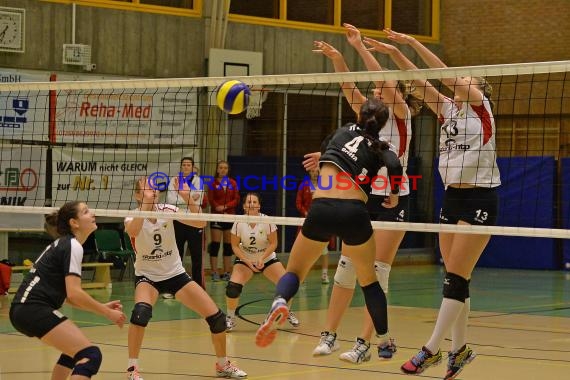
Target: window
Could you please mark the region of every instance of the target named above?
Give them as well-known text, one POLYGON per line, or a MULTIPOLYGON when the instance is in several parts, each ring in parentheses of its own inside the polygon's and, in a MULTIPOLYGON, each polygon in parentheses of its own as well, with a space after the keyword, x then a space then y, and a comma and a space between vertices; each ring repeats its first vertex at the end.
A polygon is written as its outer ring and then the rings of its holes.
POLYGON ((139 0, 140 4, 156 5, 160 6, 180 8, 191 9, 194 7, 193 0, 139 0))
POLYGON ((235 14, 267 18, 279 18, 279 0, 246 0, 248 1, 240 0, 235 0, 231 2, 230 9, 230 13, 235 14))
POLYGON ((431 42, 438 38, 439 16, 439 5, 441 0, 310 0, 243 0, 231 2, 230 13, 230 20, 242 22, 273 26, 282 26, 310 30, 333 32, 343 32, 342 23, 349 23, 365 30, 367 35, 374 37, 383 37, 382 28, 389 27, 400 32, 427 37, 422 40, 431 42), (310 23, 314 25, 299 25, 298 22, 310 23), (251 15, 257 19, 248 19, 251 15), (267 21, 259 20, 266 17, 267 21))
POLYGON ((344 1, 342 4, 342 10, 341 23, 348 23, 364 29, 377 30, 381 30, 384 28, 385 10, 385 0, 361 0, 356 2, 348 1, 344 1))
POLYGON ((399 0, 392 2, 392 21, 391 28, 396 31, 408 34, 421 35, 430 35, 432 27, 431 17, 432 11, 432 0, 399 0))
POLYGON ((287 0, 287 20, 292 21, 308 22, 312 23, 330 25, 334 24, 334 0, 314 0, 310 1, 302 0, 287 0))
POLYGON ((200 17, 202 14, 202 5, 205 0, 80 0, 42 0, 47 2, 62 3, 70 4, 75 2, 79 3, 83 6, 88 6, 112 9, 117 9, 131 11, 135 11, 170 15, 200 17))

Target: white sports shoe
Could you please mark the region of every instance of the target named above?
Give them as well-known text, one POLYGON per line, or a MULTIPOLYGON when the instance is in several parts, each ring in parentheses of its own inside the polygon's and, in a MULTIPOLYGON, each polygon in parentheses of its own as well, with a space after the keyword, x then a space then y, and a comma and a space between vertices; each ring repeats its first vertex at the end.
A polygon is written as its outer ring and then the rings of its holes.
POLYGON ((341 347, 336 340, 337 336, 336 333, 330 333, 326 331, 322 331, 320 341, 316 348, 313 351, 313 356, 328 355, 337 350, 341 347))
POLYGON ((370 348, 370 344, 365 342, 365 340, 361 338, 357 338, 356 342, 352 349, 339 355, 339 358, 344 361, 350 362, 356 364, 369 361, 371 358, 370 348))
POLYGON ((216 377, 230 378, 235 379, 243 379, 247 378, 247 374, 228 360, 225 365, 221 366, 216 363, 216 377))
POLYGON ((295 328, 299 327, 300 326, 300 322, 296 316, 293 312, 289 312, 289 315, 287 319, 291 326, 295 328))
POLYGON ((139 373, 138 371, 138 367, 134 366, 132 366, 127 369, 127 372, 126 376, 128 380, 143 380, 143 379, 139 373))

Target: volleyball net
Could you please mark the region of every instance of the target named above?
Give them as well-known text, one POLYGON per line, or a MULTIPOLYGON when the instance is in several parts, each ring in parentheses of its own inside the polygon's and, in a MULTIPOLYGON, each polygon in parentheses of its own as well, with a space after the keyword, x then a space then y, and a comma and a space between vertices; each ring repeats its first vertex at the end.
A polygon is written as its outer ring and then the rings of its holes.
MULTIPOLYGON (((374 227, 421 232, 458 232, 531 237, 570 238, 570 61, 405 71, 395 71, 231 77, 249 84, 253 92, 249 110, 237 115, 227 115, 216 106, 216 88, 229 78, 202 78, 0 83, 0 144, 1 148, 0 183, 0 213, 3 229, 26 229, 26 217, 46 214, 70 200, 86 201, 98 216, 116 217, 153 215, 135 211, 134 184, 140 177, 149 176, 160 191, 174 178, 181 178, 180 162, 184 156, 194 159, 194 171, 204 179, 203 191, 208 192, 220 160, 227 160, 230 166, 229 177, 236 179, 242 199, 248 192, 261 193, 263 211, 277 224, 294 226, 303 223, 296 208, 297 189, 309 179, 302 165, 303 154, 318 151, 321 142, 328 134, 346 123, 356 121, 356 115, 344 97, 339 83, 354 82, 364 96, 373 97, 374 81, 395 81, 428 80, 445 94, 451 95, 439 82, 443 78, 484 76, 494 89, 493 94, 498 164, 501 174, 499 227, 487 227, 438 225, 443 187, 437 168, 440 127, 436 116, 425 107, 412 119, 412 134, 407 172, 415 178, 410 194, 410 223, 374 223, 374 227)), ((260 220, 253 217, 213 214, 204 201, 204 213, 193 218, 215 221, 260 220)), ((421 95, 425 89, 416 85, 413 91, 421 95)))

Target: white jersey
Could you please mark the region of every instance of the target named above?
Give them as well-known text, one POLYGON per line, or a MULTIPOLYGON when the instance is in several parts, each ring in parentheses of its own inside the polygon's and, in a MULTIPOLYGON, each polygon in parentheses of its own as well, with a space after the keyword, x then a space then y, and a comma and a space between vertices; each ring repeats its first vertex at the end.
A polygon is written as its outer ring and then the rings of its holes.
MULTIPOLYGON (((133 248, 136 252, 135 271, 135 276, 144 276, 155 282, 166 280, 185 272, 176 244, 173 220, 169 219, 157 219, 155 224, 145 218, 141 229, 139 233, 133 240, 133 248)), ((166 204, 158 204, 155 209, 156 211, 167 212, 178 212, 178 207, 166 204)), ((134 219, 131 217, 126 217, 124 222, 126 223, 134 219)))
POLYGON ((446 98, 439 116, 441 127, 439 153, 439 171, 446 189, 449 184, 468 184, 480 187, 492 188, 501 185, 500 175, 496 160, 495 125, 489 100, 484 97, 482 105, 478 106, 463 102, 460 109, 452 99, 446 98))
MULTIPOLYGON (((394 114, 392 108, 389 108, 389 117, 386 124, 379 132, 379 139, 390 144, 390 149, 397 155, 403 168, 403 174, 402 183, 399 195, 402 196, 409 195, 410 189, 408 178, 406 174, 409 150, 409 145, 412 137, 411 116, 409 109, 407 109, 406 119, 399 119, 394 114)), ((390 196, 390 186, 387 169, 386 167, 382 167, 377 174, 379 177, 372 187, 371 193, 375 195, 386 196, 390 196)))
MULTIPOLYGON (((180 208, 186 210, 188 206, 186 201, 179 195, 177 186, 175 184, 174 178, 171 179, 168 185, 168 189, 166 197, 166 203, 178 206, 180 208)), ((194 175, 191 180, 190 193, 191 198, 199 198, 194 202, 201 207, 205 192, 203 180, 198 175, 194 175)), ((178 182, 181 183, 180 176, 178 182)))
MULTIPOLYGON (((232 227, 231 232, 234 235, 238 236, 240 240, 240 249, 247 255, 245 256, 253 260, 259 258, 267 248, 269 244, 269 235, 278 229, 275 224, 261 223, 256 223, 253 229, 249 223, 241 222, 235 222, 232 227)), ((274 251, 263 261, 266 262, 277 257, 274 251)), ((259 214, 262 216, 267 216, 264 214, 259 214)))

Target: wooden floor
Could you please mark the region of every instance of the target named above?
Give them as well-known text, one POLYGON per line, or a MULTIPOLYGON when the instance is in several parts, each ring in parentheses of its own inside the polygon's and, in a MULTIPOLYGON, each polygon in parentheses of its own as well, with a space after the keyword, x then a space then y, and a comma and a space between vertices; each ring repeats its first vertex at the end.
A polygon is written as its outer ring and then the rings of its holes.
MULTIPOLYGON (((358 291, 338 333, 342 349, 327 357, 312 357, 312 352, 324 323, 331 285, 321 285, 316 270, 301 288, 292 306, 301 322, 301 328, 285 328, 270 347, 262 349, 254 346, 254 333, 269 307, 273 286, 259 275, 244 289, 237 328, 228 337, 228 353, 252 379, 399 379, 405 377, 398 368, 427 341, 432 330, 440 300, 441 268, 436 266, 407 266, 393 268, 390 292, 390 329, 399 349, 393 360, 379 360, 374 351, 371 361, 357 366, 338 360, 338 354, 350 348, 360 329, 363 306, 362 296, 358 291)), ((465 379, 567 379, 570 372, 570 273, 560 272, 478 269, 473 278, 471 291, 473 308, 468 339, 477 356, 474 362, 466 367, 458 378, 465 379)), ((141 367, 145 380, 206 379, 215 377, 214 364, 215 360, 206 323, 173 300, 160 300, 155 307, 153 320, 148 327, 141 356, 141 367)), ((51 368, 59 355, 54 349, 14 332, 7 320, 10 297, 0 297, 0 380, 49 379, 51 368)), ((127 329, 120 330, 100 318, 65 307, 64 312, 84 328, 85 332, 103 351, 104 361, 97 379, 123 379, 127 358, 127 329)), ((121 298, 128 312, 132 309, 132 283, 114 283, 112 291, 89 291, 100 300, 121 298)), ((224 282, 208 283, 208 290, 223 309, 224 282)), ((446 363, 422 373, 423 378, 443 378, 446 363)), ((449 342, 445 341, 441 350, 449 349, 449 342)))

